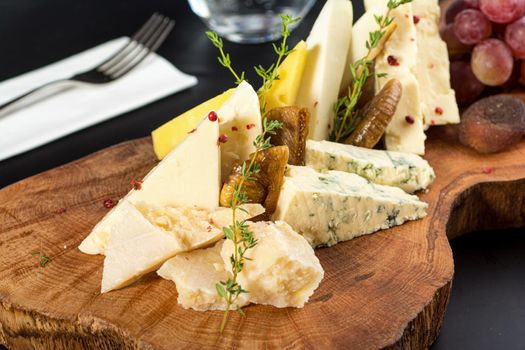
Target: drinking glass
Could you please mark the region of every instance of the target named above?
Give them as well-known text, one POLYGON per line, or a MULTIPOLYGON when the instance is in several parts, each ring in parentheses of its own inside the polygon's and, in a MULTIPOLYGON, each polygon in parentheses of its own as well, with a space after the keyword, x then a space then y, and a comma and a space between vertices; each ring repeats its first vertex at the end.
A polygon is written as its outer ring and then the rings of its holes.
MULTIPOLYGON (((304 18, 315 2, 315 0, 188 0, 191 8, 195 14, 199 16, 209 28, 228 40, 238 43, 258 43, 276 40, 280 37, 281 27, 281 21, 280 14, 287 14, 294 18, 299 17, 304 18)), ((299 22, 290 25, 290 30, 296 27, 299 22)))

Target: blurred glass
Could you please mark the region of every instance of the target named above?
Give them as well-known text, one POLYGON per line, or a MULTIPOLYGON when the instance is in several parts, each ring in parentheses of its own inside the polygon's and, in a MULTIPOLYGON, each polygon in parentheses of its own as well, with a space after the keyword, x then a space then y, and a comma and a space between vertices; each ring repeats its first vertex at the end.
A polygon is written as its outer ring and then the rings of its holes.
MULTIPOLYGON (((209 28, 228 40, 239 43, 260 43, 275 40, 280 37, 281 23, 280 14, 287 14, 295 18, 298 17, 304 18, 316 0, 188 0, 193 12, 199 16, 209 28)), ((299 23, 295 23, 289 29, 295 28, 299 23)))

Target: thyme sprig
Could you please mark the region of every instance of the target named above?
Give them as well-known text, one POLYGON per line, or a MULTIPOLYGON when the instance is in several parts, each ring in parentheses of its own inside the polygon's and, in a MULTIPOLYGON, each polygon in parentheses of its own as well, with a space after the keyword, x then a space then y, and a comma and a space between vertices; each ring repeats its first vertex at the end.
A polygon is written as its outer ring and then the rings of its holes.
POLYGON ((241 83, 245 78, 245 72, 243 71, 239 74, 233 69, 230 56, 229 54, 224 52, 223 44, 223 40, 219 37, 217 33, 212 31, 206 31, 206 35, 215 47, 219 49, 220 55, 217 59, 222 66, 226 68, 231 72, 235 79, 235 84, 237 85, 241 83))
POLYGON ((233 253, 230 257, 230 262, 232 270, 232 276, 226 281, 222 281, 216 284, 216 289, 219 296, 225 300, 226 308, 220 326, 220 331, 223 331, 227 323, 229 312, 233 306, 241 315, 245 315, 240 306, 236 303, 239 296, 244 293, 249 293, 237 282, 238 276, 242 271, 245 263, 249 258, 245 256, 246 252, 257 245, 256 240, 245 219, 240 221, 236 219, 236 210, 245 210, 239 206, 248 202, 248 198, 245 190, 246 182, 255 180, 255 176, 259 173, 260 167, 256 160, 258 153, 271 147, 270 136, 275 134, 277 130, 282 127, 282 123, 276 120, 267 120, 266 117, 263 121, 263 129, 261 134, 257 136, 253 143, 255 147, 255 151, 251 156, 248 163, 244 162, 241 168, 241 178, 238 184, 235 185, 230 205, 232 210, 232 224, 227 227, 223 227, 225 238, 233 242, 233 253))
MULTIPOLYGON (((383 16, 374 14, 374 18, 379 28, 375 31, 369 33, 369 37, 366 43, 367 54, 348 66, 352 77, 352 81, 348 90, 348 94, 337 100, 334 109, 335 114, 334 119, 334 127, 330 136, 331 141, 341 142, 353 132, 359 121, 357 112, 355 108, 362 94, 363 87, 368 79, 372 74, 371 68, 373 64, 374 60, 372 56, 375 48, 376 49, 387 32, 387 28, 392 24, 394 18, 390 16, 392 10, 404 4, 411 2, 413 0, 389 0, 387 4, 387 13, 383 16)), ((377 78, 387 76, 383 73, 376 73, 377 78)))
POLYGON ((39 259, 39 263, 40 267, 45 267, 50 261, 51 263, 52 258, 48 255, 40 251, 32 251, 31 254, 34 255, 38 255, 39 259))
MULTIPOLYGON (((293 50, 288 48, 287 41, 291 33, 290 30, 290 26, 300 20, 300 18, 292 18, 290 15, 280 14, 282 25, 281 33, 282 39, 279 45, 272 44, 274 52, 277 54, 277 60, 267 68, 265 68, 261 65, 255 66, 254 69, 256 73, 262 80, 262 85, 258 92, 257 91, 260 101, 261 116, 264 116, 266 112, 266 96, 275 81, 279 80, 278 69, 286 56, 290 54, 293 50)), ((245 72, 238 73, 233 69, 231 59, 229 54, 224 52, 223 41, 218 35, 218 34, 212 31, 207 31, 206 34, 208 38, 215 47, 219 49, 220 56, 218 58, 219 63, 230 71, 235 79, 235 84, 240 84, 245 78, 245 72)))
POLYGON ((287 40, 290 34, 289 26, 299 21, 301 18, 292 18, 291 16, 282 14, 281 16, 282 26, 281 34, 282 38, 280 45, 272 44, 274 51, 278 55, 276 62, 271 64, 268 68, 265 68, 261 65, 254 67, 255 71, 262 79, 262 85, 258 92, 258 94, 260 101, 261 115, 265 116, 266 110, 266 97, 275 80, 279 80, 278 70, 284 58, 290 54, 293 50, 288 48, 287 40))

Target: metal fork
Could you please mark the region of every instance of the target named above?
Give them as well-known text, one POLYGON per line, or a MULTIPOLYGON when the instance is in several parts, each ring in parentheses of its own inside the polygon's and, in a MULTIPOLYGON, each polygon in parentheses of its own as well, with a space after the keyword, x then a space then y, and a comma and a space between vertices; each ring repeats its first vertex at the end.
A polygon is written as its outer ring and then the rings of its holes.
POLYGON ((8 114, 16 109, 24 100, 38 92, 51 87, 61 87, 60 91, 65 88, 69 88, 83 84, 103 84, 111 82, 120 78, 132 70, 146 58, 151 53, 156 51, 164 41, 172 29, 175 21, 155 12, 148 20, 130 39, 128 43, 106 60, 94 68, 74 75, 67 79, 62 79, 50 82, 36 88, 1 105, 0 106, 0 117, 8 114))

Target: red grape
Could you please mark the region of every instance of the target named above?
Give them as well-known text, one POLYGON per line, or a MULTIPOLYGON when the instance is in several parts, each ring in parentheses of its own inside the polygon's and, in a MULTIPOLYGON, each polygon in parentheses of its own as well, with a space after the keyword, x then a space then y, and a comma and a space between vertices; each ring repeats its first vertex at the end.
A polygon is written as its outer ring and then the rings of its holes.
POLYGON ((465 44, 475 44, 491 36, 492 28, 491 23, 482 12, 474 9, 466 9, 457 14, 454 21, 454 31, 459 41, 465 44))
POLYGON ((513 23, 508 25, 505 32, 505 41, 511 49, 515 57, 521 59, 525 59, 525 17, 522 17, 513 23))
POLYGON ((465 9, 469 8, 465 1, 461 0, 456 0, 448 7, 445 16, 445 20, 446 24, 451 23, 453 23, 455 18, 458 13, 465 9))
POLYGON ((512 74, 514 61, 510 48, 502 41, 498 39, 487 39, 476 45, 472 53, 471 66, 474 74, 483 84, 490 86, 498 86, 504 84, 512 74))
POLYGON ((484 90, 484 86, 476 77, 473 73, 469 63, 461 61, 456 61, 450 63, 451 84, 453 89, 455 90, 457 102, 461 105, 469 104, 478 98, 484 90))
POLYGON ((525 12, 525 0, 480 0, 480 8, 483 13, 492 21, 498 23, 508 23, 512 22, 522 16, 525 12))
POLYGON ((468 7, 478 9, 480 5, 479 2, 479 0, 464 0, 464 1, 468 7))
POLYGON ((460 42, 456 36, 454 32, 454 28, 453 24, 447 24, 446 26, 441 28, 440 33, 442 38, 446 43, 450 59, 451 58, 458 58, 465 54, 470 52, 472 48, 472 45, 467 45, 460 42))

